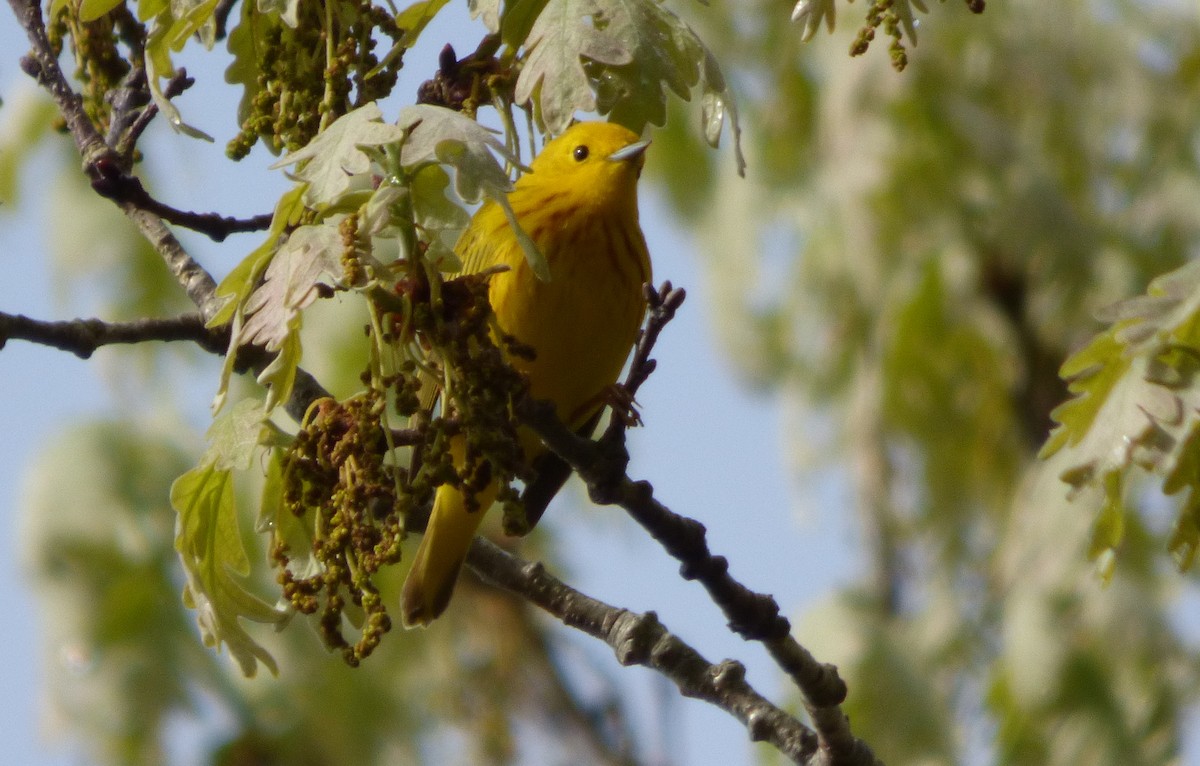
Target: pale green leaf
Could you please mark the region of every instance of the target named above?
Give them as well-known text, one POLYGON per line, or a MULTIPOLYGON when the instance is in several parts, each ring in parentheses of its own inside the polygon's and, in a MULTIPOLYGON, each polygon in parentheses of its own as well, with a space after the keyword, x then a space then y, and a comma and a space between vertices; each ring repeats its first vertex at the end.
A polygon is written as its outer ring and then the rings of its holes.
POLYGON ((540 119, 550 133, 557 134, 565 130, 577 110, 593 111, 597 108, 590 80, 584 68, 582 57, 604 64, 621 65, 630 63, 633 59, 629 49, 617 33, 601 28, 595 19, 605 12, 601 0, 550 0, 534 23, 526 41, 528 56, 517 81, 514 97, 518 103, 528 103, 535 98, 540 119))
POLYGON ((304 147, 285 156, 270 167, 274 169, 293 164, 301 163, 294 176, 308 184, 304 198, 306 204, 313 208, 332 202, 358 185, 364 188, 370 187, 367 177, 372 162, 359 146, 377 146, 398 142, 405 137, 404 131, 395 125, 383 123, 379 107, 372 102, 340 117, 304 147))
POLYGON ((429 247, 425 258, 440 270, 454 272, 460 270, 461 264, 453 249, 470 219, 464 209, 450 200, 446 194, 450 181, 449 176, 441 166, 431 165, 420 170, 412 179, 411 186, 414 218, 420 228, 429 247))
POLYGON ((405 31, 399 44, 405 47, 411 47, 428 24, 446 4, 450 0, 419 0, 400 12, 395 19, 396 26, 405 31))
POLYGON ((294 230, 274 254, 266 268, 261 282, 246 300, 244 308, 246 319, 236 345, 261 344, 269 350, 277 350, 291 330, 295 316, 319 297, 320 286, 338 282, 342 273, 341 263, 344 247, 336 219, 325 223, 302 226, 294 230))
POLYGON ((415 169, 429 163, 447 164, 455 168, 455 192, 466 202, 477 202, 483 195, 507 192, 511 187, 510 179, 496 159, 497 154, 516 164, 518 159, 496 138, 494 132, 456 111, 434 105, 413 105, 401 110, 398 121, 400 127, 410 132, 401 149, 401 162, 406 168, 415 169))
POLYGON ((500 12, 501 0, 468 0, 468 8, 472 19, 480 19, 491 34, 500 30, 500 12))
POLYGON ((215 418, 206 435, 209 442, 209 449, 207 455, 218 469, 231 470, 247 470, 265 437, 266 430, 265 415, 261 399, 245 398, 215 418))
POLYGON ((828 32, 832 33, 835 27, 836 19, 836 0, 798 0, 792 11, 791 20, 802 25, 801 39, 807 41, 811 39, 819 28, 822 21, 825 22, 828 32))
POLYGON ((99 18, 115 8, 123 4, 124 0, 82 0, 79 4, 78 8, 79 18, 81 22, 90 22, 99 18))
POLYGON ((259 374, 257 381, 268 388, 268 395, 264 407, 268 412, 289 398, 295 381, 296 373, 302 357, 300 333, 302 314, 296 313, 290 318, 286 334, 280 343, 277 355, 267 367, 259 374))
POLYGON ((258 0, 257 9, 261 14, 278 14, 279 18, 289 27, 295 29, 299 25, 298 12, 299 0, 258 0))
POLYGON ((504 43, 515 49, 525 44, 533 25, 549 0, 511 0, 506 3, 500 22, 501 37, 504 43))
POLYGON ((184 602, 196 610, 202 638, 206 645, 219 647, 226 644, 245 675, 253 676, 260 661, 276 674, 278 669, 271 655, 248 634, 239 622, 243 618, 270 624, 279 624, 287 615, 247 591, 238 580, 249 572, 249 565, 238 527, 231 473, 209 460, 179 477, 171 488, 171 502, 178 515, 175 546, 182 562, 186 579, 184 602))
POLYGON ((220 281, 215 294, 226 301, 220 310, 206 323, 210 327, 220 326, 231 320, 236 309, 242 306, 260 280, 263 272, 279 245, 280 236, 288 229, 296 224, 304 208, 302 201, 304 190, 303 185, 294 187, 284 194, 276 204, 268 234, 263 243, 249 254, 220 281))

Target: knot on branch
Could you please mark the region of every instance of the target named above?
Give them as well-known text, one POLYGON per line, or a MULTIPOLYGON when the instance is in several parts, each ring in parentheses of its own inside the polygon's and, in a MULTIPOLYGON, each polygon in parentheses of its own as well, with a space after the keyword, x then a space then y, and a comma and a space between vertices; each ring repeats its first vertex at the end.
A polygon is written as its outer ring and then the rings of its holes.
POLYGON ((728 659, 712 667, 711 674, 714 686, 719 690, 724 691, 739 688, 745 684, 746 669, 743 664, 735 660, 728 659))
POLYGON ((836 666, 828 663, 814 664, 814 671, 804 687, 810 702, 815 706, 825 708, 834 708, 842 703, 846 698, 848 691, 845 681, 841 679, 836 666))
POLYGON ((608 641, 613 648, 618 661, 622 665, 646 664, 651 657, 654 644, 665 630, 654 611, 639 614, 625 610, 619 615, 611 628, 608 641))

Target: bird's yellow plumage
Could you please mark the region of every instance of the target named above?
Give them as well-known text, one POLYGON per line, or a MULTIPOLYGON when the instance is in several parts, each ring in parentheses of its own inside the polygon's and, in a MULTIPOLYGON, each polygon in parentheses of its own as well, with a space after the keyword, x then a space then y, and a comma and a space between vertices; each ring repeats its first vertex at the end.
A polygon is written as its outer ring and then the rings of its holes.
MULTIPOLYGON (((546 145, 508 196, 518 222, 546 258, 552 279, 544 283, 534 275, 502 209, 492 201, 482 205, 456 246, 466 273, 475 273, 499 264, 510 269, 490 277, 489 296, 500 329, 536 351, 533 359, 513 357, 509 362, 528 377, 532 397, 554 402, 561 419, 575 430, 584 426, 604 403, 605 392, 617 379, 634 342, 645 311, 642 285, 651 282, 650 259, 638 221, 636 188, 646 144, 633 132, 611 123, 589 122, 575 125, 546 145)), ((432 514, 403 590, 402 611, 406 626, 426 625, 444 611, 473 537, 498 488, 492 486, 478 497, 480 512, 468 513, 461 492, 447 485, 437 489, 432 514)), ((523 430, 521 440, 528 461, 544 450, 533 434, 523 430)), ((452 446, 456 460, 463 460, 461 443, 452 446)))

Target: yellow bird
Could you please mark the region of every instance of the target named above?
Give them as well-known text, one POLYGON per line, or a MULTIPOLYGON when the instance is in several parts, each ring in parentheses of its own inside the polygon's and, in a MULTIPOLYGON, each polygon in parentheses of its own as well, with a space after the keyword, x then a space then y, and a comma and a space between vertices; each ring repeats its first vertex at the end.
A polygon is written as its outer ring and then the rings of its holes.
MULTIPOLYGON (((518 222, 546 258, 551 279, 542 282, 533 272, 501 207, 490 200, 477 211, 455 248, 464 262, 463 273, 475 273, 499 264, 510 268, 490 278, 489 296, 500 330, 535 350, 535 358, 509 357, 513 367, 528 377, 531 397, 555 403, 559 417, 574 430, 584 429, 603 406, 607 390, 615 383, 634 343, 646 308, 641 286, 652 281, 650 258, 638 220, 637 185, 648 143, 626 128, 610 123, 579 122, 547 144, 507 196, 518 222)), ((431 517, 402 592, 402 613, 405 626, 427 625, 445 610, 473 538, 498 489, 494 486, 477 496, 480 511, 467 512, 462 492, 446 484, 437 489, 431 517)), ((533 434, 523 429, 520 437, 527 461, 534 461, 545 449, 533 434)), ((460 439, 455 457, 462 460, 460 439)))

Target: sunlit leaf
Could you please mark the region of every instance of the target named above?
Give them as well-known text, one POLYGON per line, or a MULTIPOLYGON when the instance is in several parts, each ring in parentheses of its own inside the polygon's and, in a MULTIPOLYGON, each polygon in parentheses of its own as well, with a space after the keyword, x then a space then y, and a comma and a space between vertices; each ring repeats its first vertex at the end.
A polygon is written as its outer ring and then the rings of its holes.
POLYGON ((344 246, 335 220, 327 223, 301 226, 293 231, 275 253, 265 271, 261 282, 248 297, 244 308, 246 319, 239 338, 239 345, 245 343, 261 345, 275 351, 291 331, 294 317, 319 297, 320 287, 337 281, 342 274, 341 262, 344 246))
POLYGON ((550 0, 534 23, 525 44, 530 53, 517 81, 514 97, 518 103, 527 103, 536 97, 539 117, 550 133, 557 134, 565 130, 577 110, 595 111, 596 100, 581 57, 605 64, 616 65, 628 64, 634 59, 620 35, 585 21, 604 12, 603 0, 550 0))
POLYGON ((404 46, 411 47, 428 24, 446 4, 450 0, 419 0, 396 15, 395 22, 398 28, 404 30, 404 35, 400 42, 404 46))
POLYGON ((184 567, 186 582, 184 589, 185 604, 196 610, 202 639, 206 645, 217 647, 226 646, 246 676, 254 676, 260 661, 276 674, 277 668, 272 656, 248 634, 240 623, 243 618, 262 623, 275 624, 285 619, 285 614, 249 592, 238 581, 250 571, 238 526, 231 471, 217 467, 214 461, 207 460, 178 478, 171 489, 171 502, 178 515, 175 545, 184 567))
POLYGON ((287 155, 270 166, 275 169, 298 163, 294 176, 308 184, 303 200, 310 208, 329 203, 352 188, 356 181, 369 171, 371 160, 359 147, 395 143, 405 138, 404 130, 396 125, 384 123, 378 106, 372 102, 350 112, 339 118, 304 147, 287 155))

